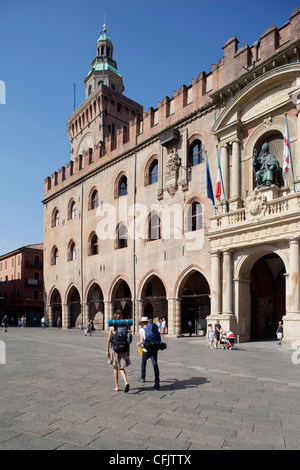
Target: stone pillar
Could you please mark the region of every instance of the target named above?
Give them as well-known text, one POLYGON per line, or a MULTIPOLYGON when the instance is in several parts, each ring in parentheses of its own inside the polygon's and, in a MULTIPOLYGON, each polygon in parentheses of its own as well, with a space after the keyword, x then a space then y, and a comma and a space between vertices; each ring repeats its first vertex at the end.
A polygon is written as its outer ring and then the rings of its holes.
POLYGON ((232 280, 233 282, 232 275, 232 254, 230 250, 226 250, 223 254, 223 279, 222 292, 223 296, 222 299, 223 309, 222 314, 227 314, 232 315, 232 280))
POLYGON ((71 320, 70 312, 70 308, 68 304, 62 304, 62 328, 70 328, 71 320))
POLYGON ((241 170, 240 159, 240 141, 237 139, 232 142, 232 170, 231 193, 230 198, 233 199, 239 199, 240 197, 241 170))
POLYGON ((222 310, 222 299, 221 276, 221 252, 212 252, 211 255, 211 295, 210 293, 211 301, 211 314, 221 315, 222 310))
POLYGON ((300 282, 299 275, 300 277, 299 260, 299 247, 300 239, 291 239, 289 242, 290 255, 289 268, 289 297, 288 301, 289 307, 289 313, 293 313, 300 314, 300 282))
POLYGON ((113 318, 113 302, 111 301, 104 301, 104 330, 108 331, 108 320, 112 320, 113 318))
POLYGON ((52 305, 47 305, 46 313, 46 317, 47 323, 49 327, 53 327, 54 325, 54 318, 53 309, 52 305))
POLYGON ((136 311, 135 326, 135 330, 138 334, 140 327, 139 323, 143 315, 144 309, 144 300, 138 299, 136 301, 136 311))
MULTIPOLYGON (((300 334, 300 259, 300 252, 299 245, 300 241, 297 237, 289 240, 289 274, 287 278, 288 282, 288 288, 286 294, 287 314, 283 318, 283 325, 284 331, 283 344, 294 347, 295 343, 299 342, 300 334)), ((297 343, 295 347, 300 347, 297 343)))
POLYGON ((86 303, 82 303, 81 306, 81 314, 83 326, 86 327, 86 325, 89 319, 90 319, 89 312, 89 305, 86 303))
POLYGON ((168 334, 178 336, 180 336, 181 332, 181 299, 175 298, 169 298, 168 300, 167 298, 168 304, 168 317, 167 328, 168 334))
MULTIPOLYGON (((221 200, 229 197, 229 148, 228 144, 226 144, 221 147, 221 154, 220 161, 223 181, 225 196, 223 193, 223 198, 221 198, 221 200)), ((223 187, 222 189, 222 194, 223 192, 223 187)))

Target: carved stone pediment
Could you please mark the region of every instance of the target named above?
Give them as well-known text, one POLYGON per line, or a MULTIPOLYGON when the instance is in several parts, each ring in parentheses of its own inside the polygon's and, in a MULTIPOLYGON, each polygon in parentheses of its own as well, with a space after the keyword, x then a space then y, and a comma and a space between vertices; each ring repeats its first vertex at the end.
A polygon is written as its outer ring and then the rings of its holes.
POLYGON ((267 198, 260 192, 255 190, 248 195, 245 202, 246 215, 246 219, 249 221, 259 220, 264 217, 266 212, 267 206, 267 198))

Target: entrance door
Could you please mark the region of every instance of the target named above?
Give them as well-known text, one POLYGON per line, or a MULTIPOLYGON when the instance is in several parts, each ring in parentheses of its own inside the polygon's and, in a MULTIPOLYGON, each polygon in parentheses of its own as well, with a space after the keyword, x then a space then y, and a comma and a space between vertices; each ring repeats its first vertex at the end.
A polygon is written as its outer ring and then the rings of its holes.
POLYGON ((269 254, 259 259, 254 265, 251 271, 251 339, 268 338, 275 337, 276 330, 279 322, 285 313, 285 277, 284 279, 285 269, 284 264, 280 257, 275 254, 269 254))

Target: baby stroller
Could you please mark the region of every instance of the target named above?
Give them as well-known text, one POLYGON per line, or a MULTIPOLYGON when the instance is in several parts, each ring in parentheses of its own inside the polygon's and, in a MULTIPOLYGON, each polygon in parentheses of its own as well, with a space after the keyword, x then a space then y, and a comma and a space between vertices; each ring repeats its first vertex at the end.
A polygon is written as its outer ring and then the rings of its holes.
POLYGON ((235 344, 235 340, 236 338, 233 332, 229 331, 228 332, 223 334, 220 341, 220 344, 223 344, 222 349, 236 349, 235 344))

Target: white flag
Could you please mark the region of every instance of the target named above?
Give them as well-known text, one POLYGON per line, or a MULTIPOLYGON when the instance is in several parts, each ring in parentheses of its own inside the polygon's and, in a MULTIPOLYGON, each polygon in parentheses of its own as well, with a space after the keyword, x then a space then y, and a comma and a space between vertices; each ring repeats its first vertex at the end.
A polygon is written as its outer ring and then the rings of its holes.
POLYGON ((289 174, 290 169, 291 171, 291 156, 289 139, 288 128, 287 122, 286 122, 284 139, 283 156, 283 179, 287 181, 289 174))

